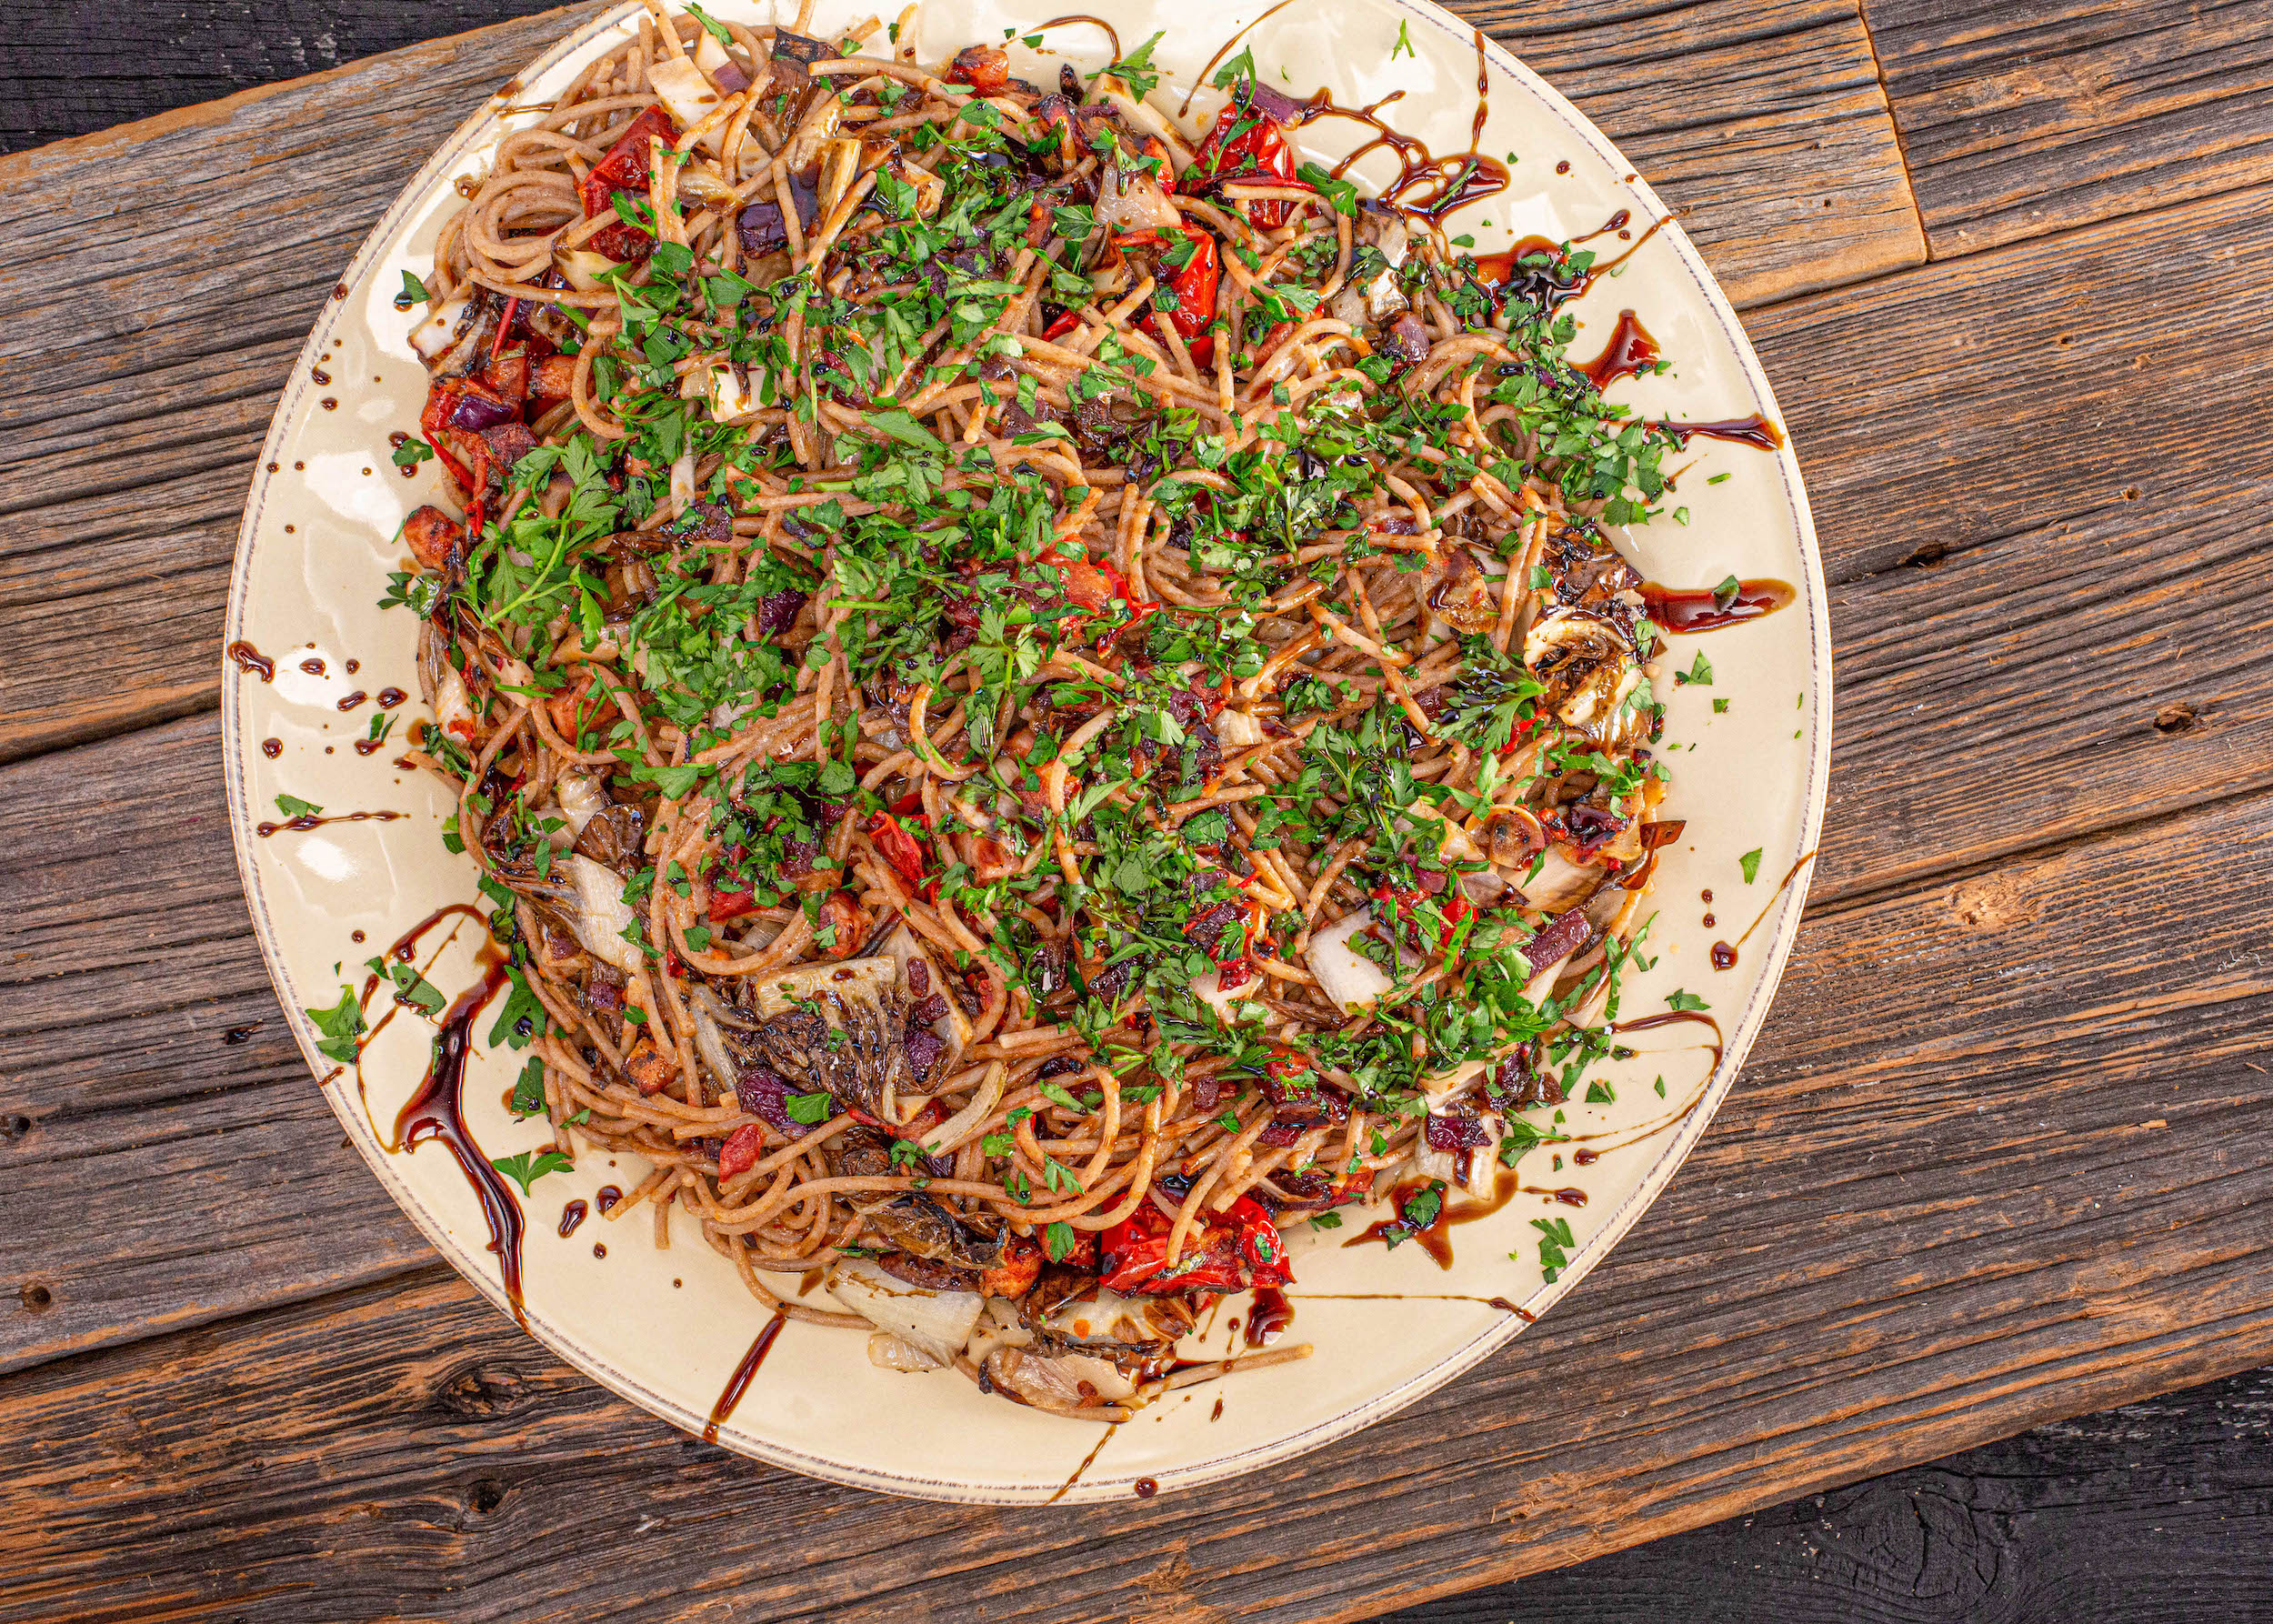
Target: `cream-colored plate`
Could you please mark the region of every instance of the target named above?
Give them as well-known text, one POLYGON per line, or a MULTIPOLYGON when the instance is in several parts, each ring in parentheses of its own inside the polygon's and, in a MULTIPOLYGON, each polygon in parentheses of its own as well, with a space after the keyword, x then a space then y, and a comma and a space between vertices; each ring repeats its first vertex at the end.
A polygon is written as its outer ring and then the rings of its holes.
MULTIPOLYGON (((1644 1054, 1603 1074, 1616 1098, 1566 1107, 1566 1128, 1603 1153, 1586 1168, 1534 1150, 1521 1167, 1526 1185, 1585 1191, 1583 1208, 1527 1193, 1494 1218, 1453 1230, 1457 1263, 1442 1272, 1419 1248, 1343 1247, 1363 1218, 1329 1236, 1296 1235, 1297 1338, 1316 1344, 1316 1358, 1176 1394, 1118 1429, 1066 1497, 1091 1500, 1211 1481, 1285 1459, 1385 1417, 1493 1352, 1522 1327, 1494 1298, 1541 1313, 1600 1258, 1662 1188, 1705 1127, 1763 1020, 1800 911, 1804 883, 1777 884, 1814 847, 1829 747, 1829 656, 1824 588, 1795 456, 1698 438, 1678 485, 1690 521, 1637 532, 1639 559, 1657 580, 1701 587, 1731 574, 1789 580, 1800 596, 1783 614, 1674 645, 1660 685, 1669 704, 1670 814, 1689 821, 1659 866, 1653 968, 1628 984, 1627 1015, 1660 1011, 1677 987, 1706 997, 1727 1040, 1717 1072, 1703 1027, 1686 1022, 1634 1035, 1644 1054), (1568 1223, 1568 1264, 1545 1282, 1534 1219, 1568 1223), (1708 951, 1766 912, 1734 970, 1716 972, 1708 951), (1711 659, 1712 687, 1671 684, 1700 649, 1711 659), (1757 850, 1757 879, 1743 878, 1739 857, 1757 850)), ((473 865, 438 842, 446 799, 421 775, 390 767, 417 702, 410 615, 375 608, 390 571, 406 566, 398 524, 433 488, 431 468, 408 479, 389 462, 389 433, 415 430, 426 384, 394 300, 406 269, 426 272, 437 226, 512 115, 495 99, 452 137, 381 219, 316 326, 279 406, 244 518, 227 633, 275 660, 273 682, 225 667, 227 784, 244 881, 273 977, 317 1077, 333 1077, 303 1007, 330 1005, 372 956, 436 907, 476 899, 473 865), (408 816, 258 837, 282 793, 339 813, 384 810, 408 816), (375 709, 351 696, 409 690, 389 747, 356 754, 375 709)), ((955 1500, 1039 1502, 1058 1492, 1099 1441, 1100 1429, 989 1398, 952 1372, 906 1377, 871 1368, 860 1336, 791 1323, 718 1437, 723 1445, 801 1471, 890 1492, 955 1500)), ((526 1205, 526 1300, 530 1328, 550 1348, 609 1388, 681 1427, 699 1429, 766 1316, 688 1225, 656 1250, 648 1212, 556 1235, 563 1205, 642 1171, 590 1158, 538 1183, 526 1205)), ((1420 0, 1295 0, 1250 36, 1263 75, 1297 95, 1327 85, 1344 105, 1405 93, 1391 115, 1441 153, 1467 149, 1480 59, 1473 30, 1420 0)), ((1633 236, 1668 211, 1602 135, 1505 51, 1490 46, 1485 152, 1518 155, 1512 187, 1455 219, 1487 251, 1521 236, 1582 236, 1624 210, 1633 236)), ((1613 392, 1675 418, 1721 419, 1777 408, 1737 322, 1678 225, 1667 225, 1573 307, 1584 327, 1573 355, 1593 355, 1623 307, 1637 311, 1676 369, 1613 392)), ((389 1153, 394 1116, 421 1078, 433 1032, 407 1010, 372 1044, 361 1068, 325 1085, 331 1104, 376 1176, 454 1266, 502 1306, 499 1263, 468 1183, 442 1145, 389 1153)), ((1227 35, 1265 10, 1176 0, 1096 0, 1130 48, 1156 31, 1170 106, 1227 35)), ((479 1053, 466 1088, 467 1118, 486 1156, 507 1156, 547 1138, 502 1108, 519 1056, 479 1053)), ((926 8, 919 45, 926 61, 1037 20, 990 0, 948 0, 926 8)), ((541 102, 627 28, 628 5, 575 33, 521 75, 522 95, 541 102)), ((446 992, 474 981, 469 926, 426 968, 446 992)), ((1050 40, 1085 69, 1107 59, 1099 30, 1072 25, 1050 40)), ((1314 157, 1348 152, 1358 126, 1327 120, 1302 132, 1314 157)), ((816 34, 867 15, 841 0, 822 0, 816 34)), ((1237 1302, 1188 1350, 1225 1351, 1237 1302)), ((717 14, 776 21, 758 1, 714 0, 717 14)), ((1038 80, 1053 71, 1014 46, 1014 70, 1038 80)), ((1591 246, 1621 251, 1616 230, 1591 246)))

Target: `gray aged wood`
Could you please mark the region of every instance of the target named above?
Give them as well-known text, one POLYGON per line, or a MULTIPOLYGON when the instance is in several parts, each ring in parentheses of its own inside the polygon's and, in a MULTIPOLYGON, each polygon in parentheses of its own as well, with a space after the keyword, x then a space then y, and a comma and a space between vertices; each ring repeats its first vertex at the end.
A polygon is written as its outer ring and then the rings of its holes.
POLYGON ((2078 5, 2070 0, 1866 0, 1865 9, 1935 255, 1940 257, 2273 181, 2273 10, 2258 0, 2127 0, 2118 5, 2078 5))

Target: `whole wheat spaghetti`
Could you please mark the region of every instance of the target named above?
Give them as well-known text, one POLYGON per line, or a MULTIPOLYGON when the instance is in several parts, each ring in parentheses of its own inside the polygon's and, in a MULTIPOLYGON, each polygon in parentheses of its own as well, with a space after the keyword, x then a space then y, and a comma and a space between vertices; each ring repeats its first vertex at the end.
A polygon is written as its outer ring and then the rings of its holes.
POLYGON ((523 1102, 555 1123, 561 1149, 633 1153, 655 1169, 626 1205, 687 1214, 766 1305, 870 1331, 869 1357, 897 1368, 956 1368, 1019 1401, 1073 1415, 1117 1417, 1169 1382, 1172 1343, 1211 1298, 1288 1279, 1282 1229, 1408 1180, 1391 1240, 1540 1138, 1527 1119, 1597 1055, 1661 837, 1652 627, 1610 528, 1647 517, 1670 436, 1631 420, 1565 361, 1557 296, 1585 262, 1567 247, 1487 267, 1447 239, 1424 199, 1370 200, 1341 172, 1299 162, 1289 137, 1320 112, 1259 85, 1246 53, 1217 78, 1221 111, 1195 127, 1156 106, 1148 45, 1095 73, 1026 83, 991 45, 919 62, 912 18, 836 40, 667 15, 661 9, 508 138, 440 236, 418 339, 433 376, 422 433, 454 500, 414 514, 395 596, 421 617, 425 759, 459 795, 451 838, 478 861, 531 1054, 523 1102))

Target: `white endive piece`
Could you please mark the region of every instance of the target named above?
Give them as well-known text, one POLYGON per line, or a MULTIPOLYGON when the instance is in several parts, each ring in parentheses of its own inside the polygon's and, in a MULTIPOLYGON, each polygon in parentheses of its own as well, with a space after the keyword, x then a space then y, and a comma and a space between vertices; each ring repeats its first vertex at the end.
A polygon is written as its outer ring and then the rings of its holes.
MULTIPOLYGON (((662 101, 676 124, 683 130, 695 127, 716 112, 723 100, 695 63, 683 57, 666 57, 649 63, 646 73, 650 87, 662 101)), ((715 127, 698 137, 696 145, 716 151, 720 132, 715 127)))
POLYGON ((635 923, 635 913, 623 898, 624 879, 616 871, 572 851, 561 860, 577 892, 576 917, 571 921, 576 937, 586 950, 628 976, 644 967, 642 950, 622 934, 635 923))
POLYGON ((1392 985, 1391 977, 1382 967, 1359 954, 1352 945, 1352 938, 1374 924, 1370 908, 1351 914, 1312 937, 1306 953, 1307 963, 1323 991, 1346 1011, 1355 1011, 1372 1006, 1392 985))
POLYGON ((831 1268, 826 1288, 843 1306, 903 1342, 945 1364, 961 1350, 974 1330, 986 1299, 975 1292, 934 1291, 896 1278, 867 1258, 842 1258, 831 1268))

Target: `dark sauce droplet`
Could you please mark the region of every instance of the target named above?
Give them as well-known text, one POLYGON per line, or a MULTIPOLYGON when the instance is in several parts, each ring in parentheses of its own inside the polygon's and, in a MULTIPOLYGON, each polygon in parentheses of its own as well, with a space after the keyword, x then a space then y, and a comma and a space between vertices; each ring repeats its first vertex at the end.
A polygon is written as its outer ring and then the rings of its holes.
POLYGON ((1702 436, 1748 446, 1767 452, 1779 449, 1787 443, 1779 426, 1757 412, 1741 417, 1707 422, 1662 421, 1653 426, 1673 435, 1685 446, 1692 436, 1702 436))
POLYGON ((404 690, 389 687, 381 688, 376 697, 376 702, 381 709, 392 709, 403 704, 407 697, 404 690))
MULTIPOLYGON (((1402 91, 1365 107, 1340 107, 1323 88, 1306 105, 1306 115, 1346 118, 1367 126, 1375 135, 1337 164, 1332 172, 1337 179, 1367 154, 1387 148, 1399 163, 1399 174, 1377 194, 1379 204, 1437 225, 1457 209, 1506 190, 1511 177, 1505 163, 1475 150, 1437 157, 1425 143, 1393 127, 1381 117, 1378 109, 1402 95, 1402 91)), ((1479 102, 1477 129, 1487 109, 1479 102)))
POLYGON ((1557 163, 1554 172, 1558 175, 1568 175, 1571 171, 1572 165, 1568 160, 1562 160, 1557 163))
MULTIPOLYGON (((1597 280, 1614 272, 1642 248, 1671 217, 1668 214, 1651 224, 1630 246, 1614 258, 1596 261, 1581 269, 1573 266, 1563 244, 1537 236, 1523 237, 1507 250, 1477 257, 1477 279, 1498 298, 1519 297, 1549 314, 1565 303, 1584 295, 1597 280)), ((1622 211, 1612 221, 1630 217, 1622 211)))
POLYGON ((1156 1479, 1148 1478, 1140 1478, 1135 1481, 1133 1486, 1136 1496, 1140 1499, 1149 1499, 1157 1494, 1159 1487, 1156 1479))
POLYGON ((1492 1196, 1454 1202, 1442 1188, 1436 1217, 1417 1230, 1405 1222, 1402 1216, 1408 1202, 1428 1189, 1433 1180, 1417 1179, 1399 1184, 1392 1194, 1393 1218, 1375 1222, 1365 1231, 1342 1244, 1347 1248, 1373 1240, 1410 1239, 1438 1262, 1439 1268, 1449 1270, 1454 1263, 1449 1230, 1456 1226, 1483 1218, 1502 1210, 1522 1187, 1515 1175, 1504 1168, 1497 1174, 1492 1196))
POLYGON ((1710 950, 1711 962, 1717 970, 1727 970, 1734 967, 1738 962, 1737 948, 1724 941, 1715 941, 1710 950))
POLYGON ((311 657, 299 661, 299 668, 305 673, 319 677, 326 674, 326 664, 321 657, 311 657))
POLYGON ((1603 352, 1581 369, 1599 392, 1622 378, 1640 376, 1657 364, 1663 355, 1653 336, 1646 330, 1632 309, 1622 310, 1603 352))
POLYGON ((715 1443, 721 1425, 729 1418, 764 1362, 786 1319, 785 1315, 776 1313, 759 1332, 736 1368, 712 1410, 701 1435, 706 1442, 715 1443))
POLYGON ((321 816, 312 813, 305 813, 283 821, 263 821, 255 827, 259 837, 267 838, 283 832, 307 832, 331 824, 372 821, 386 822, 404 819, 408 814, 391 810, 379 810, 321 816))
POLYGON ((1294 1308, 1284 1292, 1276 1288, 1263 1287, 1255 1290, 1252 1309, 1243 1335, 1247 1347, 1263 1348, 1274 1344, 1294 1323, 1294 1308))
POLYGON ((272 682, 275 673, 275 662, 271 657, 264 655, 249 642, 240 640, 229 644, 224 653, 243 674, 256 677, 264 683, 272 682))
POLYGON ((599 1188, 596 1197, 598 1210, 605 1217, 623 1199, 623 1192, 618 1187, 609 1185, 599 1188))
POLYGON ((368 696, 363 691, 358 689, 351 692, 336 702, 336 708, 342 712, 351 711, 366 701, 368 696))
MULTIPOLYGON (((1709 1046, 1713 1053, 1712 1070, 1717 1070, 1725 1052, 1725 1039, 1716 1018, 1710 1014, 1682 1010, 1677 1010, 1614 1022, 1610 1030, 1619 1034, 1683 1024, 1694 1024, 1707 1027, 1713 1035, 1709 1046)), ((1701 1090, 1688 1108, 1694 1109, 1697 1101, 1705 1097, 1701 1090)))
POLYGON ((269 758, 274 759, 280 757, 284 745, 280 738, 272 737, 262 740, 260 747, 264 755, 269 758))
POLYGON ((557 1230, 558 1235, 565 1239, 571 1237, 587 1216, 589 1208, 586 1201, 579 1198, 570 1200, 564 1206, 557 1230))
POLYGON ((1581 1147, 1573 1151, 1573 1162, 1579 1167, 1591 1165, 1599 1159, 1599 1153, 1588 1148, 1581 1147))
POLYGON ((1715 589, 1679 589, 1646 582, 1641 590, 1648 619, 1665 631, 1675 635, 1696 634, 1741 624, 1777 612, 1796 601, 1797 592, 1788 583, 1772 579, 1750 579, 1738 582, 1734 594, 1724 594, 1715 589))
POLYGON ((593 1248, 593 1254, 596 1259, 604 1259, 606 1256, 606 1249, 604 1243, 595 1242, 593 1248))
POLYGON ((426 1142, 439 1140, 456 1162, 476 1194, 490 1234, 488 1248, 499 1257, 504 1288, 513 1315, 525 1330, 528 1322, 522 1300, 521 1245, 524 1225, 521 1208, 469 1131, 463 1116, 463 1087, 476 1016, 507 983, 503 961, 490 965, 480 982, 457 997, 440 1022, 433 1058, 417 1091, 406 1104, 396 1120, 394 1148, 411 1153, 426 1142))

